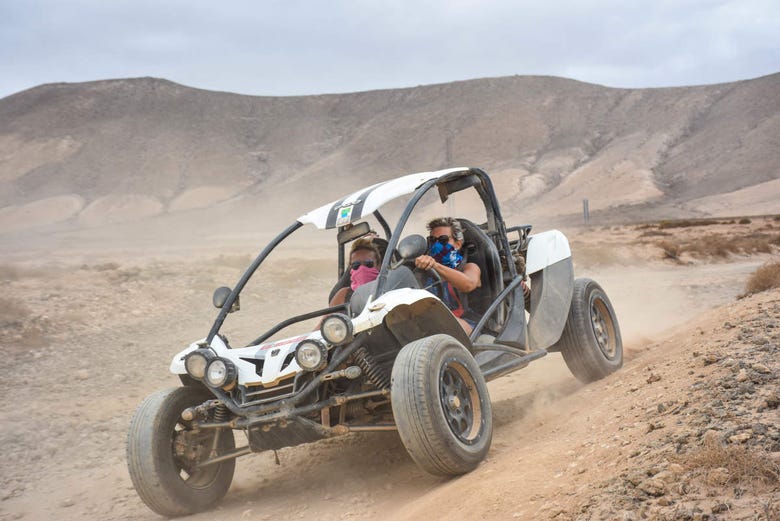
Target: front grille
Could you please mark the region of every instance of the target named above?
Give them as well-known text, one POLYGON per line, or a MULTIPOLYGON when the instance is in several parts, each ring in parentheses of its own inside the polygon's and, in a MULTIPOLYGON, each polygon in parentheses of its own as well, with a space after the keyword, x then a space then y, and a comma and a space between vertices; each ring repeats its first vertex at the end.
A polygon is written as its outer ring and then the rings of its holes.
POLYGON ((243 386, 239 387, 241 402, 241 406, 247 406, 260 404, 279 399, 285 398, 294 394, 294 375, 279 381, 277 385, 268 388, 264 387, 252 387, 248 388, 243 386))

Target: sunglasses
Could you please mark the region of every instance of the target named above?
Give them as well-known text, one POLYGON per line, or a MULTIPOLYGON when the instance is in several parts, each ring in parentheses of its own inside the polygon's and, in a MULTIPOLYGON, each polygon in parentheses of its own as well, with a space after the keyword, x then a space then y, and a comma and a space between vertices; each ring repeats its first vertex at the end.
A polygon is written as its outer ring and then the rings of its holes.
POLYGON ((374 260, 366 260, 362 261, 355 261, 350 264, 351 269, 353 270, 357 270, 361 265, 365 266, 369 268, 373 268, 375 264, 374 260))
POLYGON ((433 245, 434 243, 438 242, 443 245, 447 244, 450 240, 450 236, 445 234, 446 235, 441 235, 437 237, 432 236, 428 236, 427 239, 429 245, 433 245))

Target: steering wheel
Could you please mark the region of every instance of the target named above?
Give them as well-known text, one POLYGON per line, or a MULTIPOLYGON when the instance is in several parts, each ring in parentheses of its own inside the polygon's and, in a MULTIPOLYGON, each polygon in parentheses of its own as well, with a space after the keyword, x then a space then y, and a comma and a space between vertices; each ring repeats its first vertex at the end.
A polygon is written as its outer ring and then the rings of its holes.
POLYGON ((425 269, 415 267, 413 270, 416 273, 425 274, 429 276, 434 279, 434 283, 429 286, 425 286, 422 284, 425 287, 443 286, 444 281, 439 273, 433 268, 425 269))

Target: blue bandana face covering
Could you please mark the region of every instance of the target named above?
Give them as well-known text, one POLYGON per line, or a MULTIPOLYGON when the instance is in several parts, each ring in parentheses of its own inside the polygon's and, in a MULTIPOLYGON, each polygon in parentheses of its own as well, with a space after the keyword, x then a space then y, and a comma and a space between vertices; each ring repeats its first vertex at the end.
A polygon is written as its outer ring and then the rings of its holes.
POLYGON ((430 248, 429 253, 438 263, 454 269, 458 267, 462 261, 463 257, 460 252, 448 243, 444 245, 436 241, 430 248))

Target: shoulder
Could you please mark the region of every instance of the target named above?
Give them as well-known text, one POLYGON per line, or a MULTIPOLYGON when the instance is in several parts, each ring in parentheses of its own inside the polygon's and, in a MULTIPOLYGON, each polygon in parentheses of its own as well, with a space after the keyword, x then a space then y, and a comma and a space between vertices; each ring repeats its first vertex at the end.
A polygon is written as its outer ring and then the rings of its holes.
POLYGON ((468 262, 462 265, 462 269, 464 273, 467 272, 480 273, 481 270, 480 270, 479 266, 475 263, 468 262))

